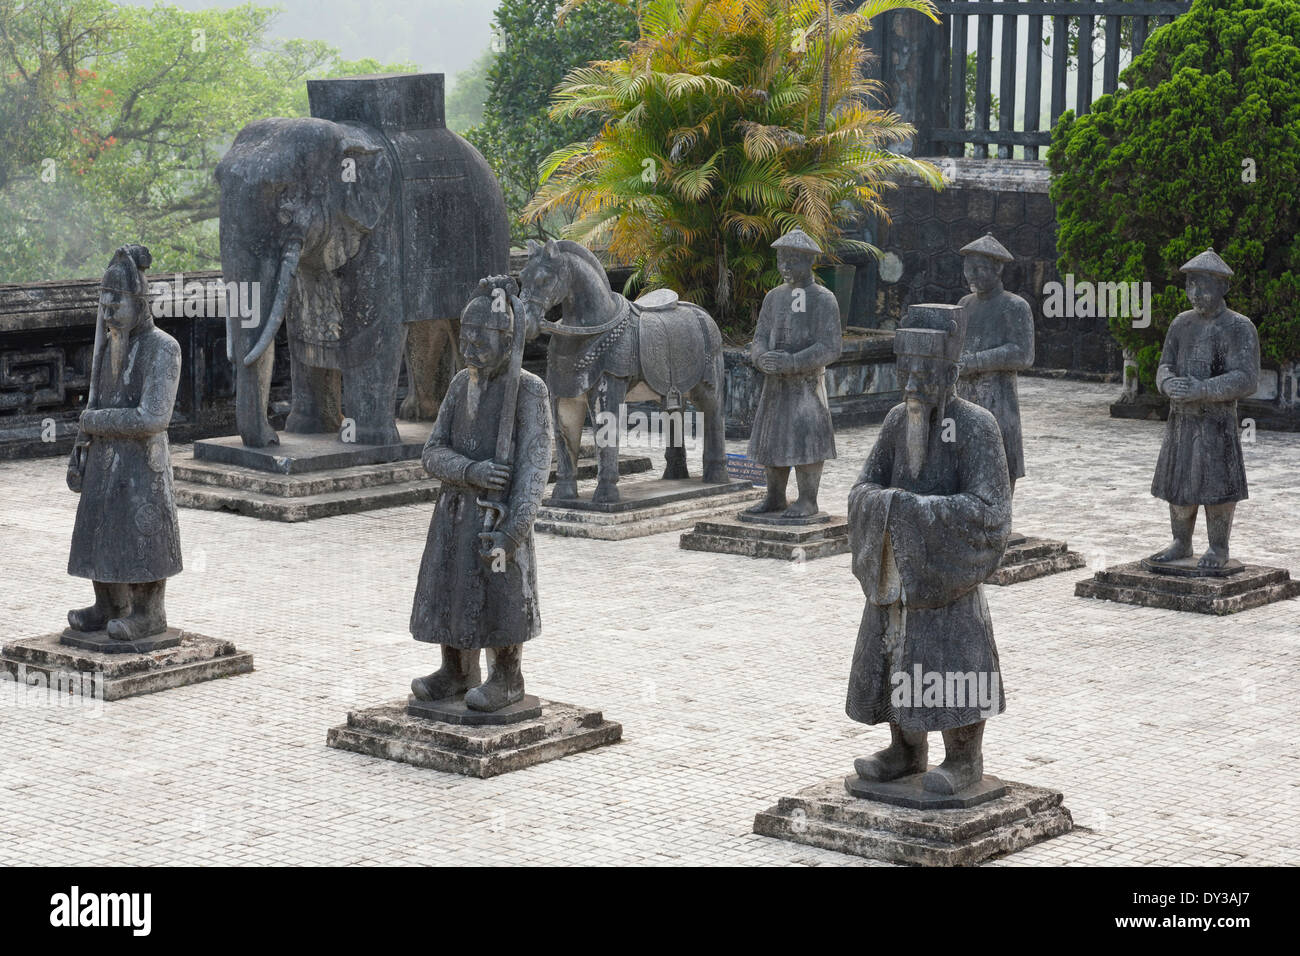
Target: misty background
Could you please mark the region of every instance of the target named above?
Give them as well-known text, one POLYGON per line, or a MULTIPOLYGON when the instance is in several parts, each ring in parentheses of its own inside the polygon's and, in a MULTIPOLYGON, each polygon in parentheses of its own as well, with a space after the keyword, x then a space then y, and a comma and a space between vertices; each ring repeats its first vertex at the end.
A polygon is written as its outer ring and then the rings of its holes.
MULTIPOLYGON (((282 0, 278 3, 258 4, 282 9, 268 35, 278 39, 296 38, 323 41, 339 49, 345 60, 372 58, 384 63, 415 62, 423 72, 445 72, 449 93, 455 86, 456 74, 470 67, 490 46, 492 17, 497 4, 496 0, 282 0)), ((244 0, 170 0, 171 5, 190 10, 240 7, 244 0)), ((122 6, 153 7, 153 0, 119 0, 122 6)))

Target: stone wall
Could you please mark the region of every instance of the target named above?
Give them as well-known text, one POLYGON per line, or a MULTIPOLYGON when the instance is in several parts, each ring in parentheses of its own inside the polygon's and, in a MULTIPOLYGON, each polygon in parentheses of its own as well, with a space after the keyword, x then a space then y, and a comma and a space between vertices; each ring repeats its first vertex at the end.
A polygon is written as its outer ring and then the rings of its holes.
POLYGON ((950 184, 940 192, 914 179, 885 195, 893 222, 877 226, 874 241, 886 254, 885 261, 860 263, 854 293, 855 309, 852 324, 873 328, 893 328, 908 305, 925 302, 955 303, 968 292, 962 274, 961 247, 990 230, 1017 259, 1003 270, 1004 286, 1029 300, 1034 311, 1036 331, 1035 367, 1084 378, 1117 377, 1122 369, 1121 351, 1109 334, 1105 319, 1046 318, 1041 311, 1042 291, 1047 282, 1057 281, 1054 210, 1048 193, 1049 175, 1044 164, 1037 161, 932 158, 950 184))

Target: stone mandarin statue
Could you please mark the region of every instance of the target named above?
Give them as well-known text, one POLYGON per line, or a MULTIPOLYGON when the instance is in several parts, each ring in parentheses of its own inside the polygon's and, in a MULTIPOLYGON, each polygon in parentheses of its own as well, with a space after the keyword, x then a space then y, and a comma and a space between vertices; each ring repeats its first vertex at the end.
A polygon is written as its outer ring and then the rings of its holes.
POLYGON ((854 763, 861 780, 886 781, 921 773, 923 790, 956 795, 983 778, 982 739, 985 719, 1004 710, 997 649, 981 583, 999 566, 1011 528, 1011 494, 1003 442, 997 421, 990 412, 955 395, 964 321, 961 306, 913 306, 894 340, 899 379, 905 401, 892 409, 850 495, 848 505, 854 570, 867 598, 853 658, 846 708, 849 717, 864 724, 889 723, 892 742, 888 748, 854 763), (934 701, 917 686, 901 698, 898 691, 923 672, 962 675, 973 673, 990 693, 986 701, 944 697, 934 701), (928 732, 942 732, 946 760, 927 773, 928 732))
POLYGON ((521 645, 541 632, 532 528, 551 468, 552 424, 545 382, 520 368, 524 316, 513 279, 501 275, 483 280, 461 316, 460 347, 466 366, 452 380, 423 453, 424 469, 442 482, 421 565, 409 629, 416 640, 442 645, 442 666, 436 672, 412 681, 412 694, 421 701, 441 700, 462 695, 467 708, 488 713, 524 699, 521 645), (484 648, 489 652, 490 676, 481 684, 479 655, 484 648))
POLYGON ((1169 570, 1190 557, 1198 506, 1205 506, 1209 547, 1193 568, 1182 572, 1222 573, 1229 565, 1229 541, 1236 503, 1248 497, 1243 454, 1237 419, 1237 401, 1250 396, 1257 388, 1260 371, 1260 353, 1256 329, 1250 319, 1226 307, 1224 299, 1233 272, 1211 248, 1180 266, 1186 278, 1186 291, 1193 308, 1178 315, 1167 332, 1156 378, 1157 389, 1170 398, 1170 409, 1151 489, 1154 496, 1168 501, 1174 542, 1147 560, 1150 571, 1169 570))
POLYGON ((964 259, 964 276, 973 291, 958 302, 967 318, 966 339, 957 388, 957 395, 990 411, 997 420, 1004 444, 1012 493, 1018 478, 1025 475, 1023 444, 1017 386, 1017 373, 1031 368, 1034 361, 1034 325, 1032 309, 1024 298, 1004 289, 1001 278, 1004 266, 1014 258, 990 233, 960 249, 964 259))
POLYGON ((834 434, 825 385, 825 367, 841 355, 842 341, 839 308, 833 292, 813 280, 813 263, 822 250, 807 234, 796 228, 773 243, 784 284, 765 295, 750 352, 753 364, 765 374, 747 454, 766 469, 766 498, 743 513, 749 515, 777 515, 791 519, 811 518, 819 513, 817 497, 824 461, 836 457, 834 434), (786 492, 791 467, 795 470, 799 499, 788 506, 786 492))
POLYGON ((166 579, 183 570, 178 525, 173 493, 167 431, 180 378, 181 350, 175 339, 155 327, 148 305, 143 271, 152 263, 148 249, 137 244, 118 248, 102 280, 88 402, 80 420, 80 434, 68 468, 68 487, 80 493, 68 567, 70 575, 92 579, 96 603, 68 614, 70 628, 84 633, 105 631, 116 641, 136 641, 167 631, 164 598, 166 579))

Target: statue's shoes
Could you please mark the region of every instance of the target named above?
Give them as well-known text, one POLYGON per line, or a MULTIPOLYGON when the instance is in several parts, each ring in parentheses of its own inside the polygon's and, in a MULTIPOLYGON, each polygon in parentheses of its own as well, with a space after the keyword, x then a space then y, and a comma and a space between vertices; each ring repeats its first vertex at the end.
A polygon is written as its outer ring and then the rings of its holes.
POLYGON ((453 697, 465 692, 470 685, 467 680, 443 674, 441 670, 424 677, 418 677, 412 680, 411 685, 412 694, 419 700, 428 701, 442 700, 453 697))
POLYGON ((868 757, 855 758, 854 767, 860 779, 871 782, 886 782, 925 771, 927 763, 927 755, 924 751, 910 759, 893 757, 888 750, 868 757))
POLYGON ((743 510, 743 514, 758 515, 772 513, 787 510, 788 504, 784 501, 777 503, 773 503, 766 499, 760 503, 743 510))
POLYGON ((112 618, 112 614, 102 609, 97 604, 86 608, 70 610, 67 616, 69 626, 74 630, 86 633, 90 633, 104 630, 106 626, 112 618))
POLYGON ((922 789, 929 792, 950 795, 957 794, 979 782, 983 778, 982 761, 973 766, 951 767, 945 763, 925 773, 922 779, 922 789))
POLYGON ((131 614, 123 618, 116 618, 108 621, 105 629, 113 640, 126 642, 139 640, 163 633, 167 630, 166 618, 159 620, 145 614, 131 614))
POLYGON ((525 696, 522 682, 512 687, 489 681, 466 692, 465 703, 468 709, 483 712, 495 712, 521 700, 525 696))

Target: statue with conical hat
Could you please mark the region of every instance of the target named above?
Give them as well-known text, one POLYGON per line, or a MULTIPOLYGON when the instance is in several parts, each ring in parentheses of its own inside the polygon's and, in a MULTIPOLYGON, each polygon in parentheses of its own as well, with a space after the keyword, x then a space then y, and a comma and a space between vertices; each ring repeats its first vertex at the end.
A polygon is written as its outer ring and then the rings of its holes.
POLYGON ((813 262, 822 251, 815 241, 800 229, 791 230, 772 244, 784 283, 765 296, 750 350, 751 361, 765 375, 748 447, 748 456, 766 468, 766 495, 760 503, 742 513, 742 517, 769 516, 795 521, 811 520, 819 516, 818 493, 824 461, 836 458, 834 434, 825 383, 825 367, 841 355, 842 339, 838 302, 830 290, 814 281, 813 262), (791 468, 795 471, 799 498, 789 505, 786 494, 791 468))
POLYGON ((70 489, 80 493, 68 566, 69 574, 92 580, 95 604, 68 613, 70 629, 85 633, 106 632, 114 641, 137 642, 168 631, 164 603, 166 579, 183 570, 167 432, 181 373, 181 349, 176 340, 153 325, 143 270, 152 263, 148 249, 139 245, 126 245, 117 249, 102 279, 88 404, 80 419, 80 433, 69 464, 67 479, 70 489))
POLYGON ((990 233, 960 248, 964 258, 963 273, 972 291, 958 302, 967 317, 966 337, 957 394, 991 412, 997 420, 1003 439, 1012 491, 1018 478, 1025 475, 1022 433, 1017 384, 1017 373, 1031 368, 1034 361, 1034 325, 1032 308, 1024 298, 1005 289, 1001 277, 1005 264, 1014 260, 1009 251, 990 233))
POLYGON ((1186 292, 1193 308, 1176 316, 1166 336, 1156 376, 1157 389, 1170 399, 1170 410, 1151 488, 1153 495, 1168 501, 1174 541, 1143 563, 1151 571, 1190 574, 1225 574, 1242 568, 1229 558, 1229 541, 1236 503, 1249 497, 1237 417, 1237 401, 1255 393, 1260 372, 1260 354, 1257 331, 1249 318, 1226 307, 1224 300, 1233 271, 1212 248, 1206 250, 1179 267, 1186 276, 1186 292), (1205 508, 1209 549, 1192 565, 1192 537, 1199 507, 1205 508))
POLYGON ((983 780, 982 742, 985 719, 1004 710, 998 655, 982 584, 999 566, 1011 531, 1011 494, 1002 434, 992 413, 955 395, 966 320, 961 306, 912 305, 894 339, 899 382, 905 400, 888 413, 876 442, 852 490, 848 502, 853 570, 867 598, 853 656, 846 711, 851 719, 868 724, 889 723, 892 743, 881 752, 854 761, 859 780, 875 783, 919 775, 922 789, 934 794, 959 795, 983 780), (927 772, 928 733, 941 732, 945 747, 945 761, 927 772))

